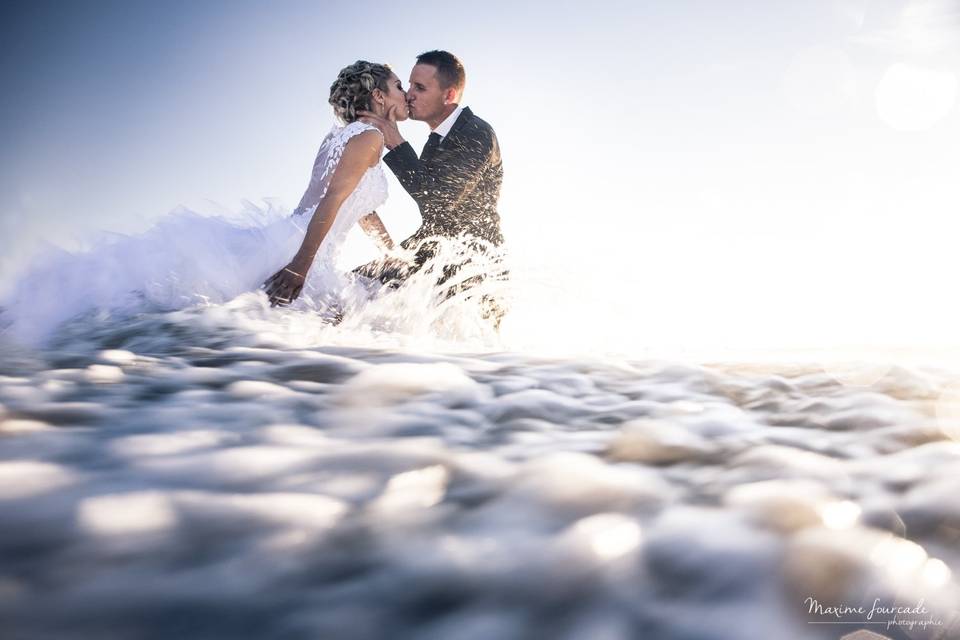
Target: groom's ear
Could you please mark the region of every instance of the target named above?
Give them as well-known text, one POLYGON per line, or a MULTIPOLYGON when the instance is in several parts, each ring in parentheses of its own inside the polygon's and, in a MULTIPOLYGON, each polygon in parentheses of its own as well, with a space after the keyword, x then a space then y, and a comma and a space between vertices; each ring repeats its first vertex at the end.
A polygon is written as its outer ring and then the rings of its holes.
POLYGON ((459 101, 458 90, 454 85, 444 90, 444 104, 458 103, 459 101))

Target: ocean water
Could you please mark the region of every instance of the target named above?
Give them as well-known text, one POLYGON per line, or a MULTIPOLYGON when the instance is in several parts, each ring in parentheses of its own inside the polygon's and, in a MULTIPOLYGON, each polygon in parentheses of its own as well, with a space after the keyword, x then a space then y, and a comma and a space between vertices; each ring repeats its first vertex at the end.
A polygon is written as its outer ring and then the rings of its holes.
POLYGON ((481 328, 420 308, 399 327, 387 324, 394 301, 333 326, 303 312, 270 310, 257 292, 227 303, 125 317, 90 314, 65 325, 42 347, 3 346, 0 367, 0 636, 13 639, 92 638, 610 639, 723 640, 834 638, 863 628, 890 638, 957 638, 960 558, 960 385, 948 365, 804 361, 787 357, 719 362, 648 357, 549 355, 510 349, 481 328), (418 334, 416 320, 435 331, 418 334))
MULTIPOLYGON (((216 279, 249 231, 185 213, 144 236, 111 238, 78 255, 53 251, 26 271, 2 318, 10 320, 0 350, 0 628, 13 638, 661 638, 670 639, 831 638, 862 627, 895 638, 944 638, 957 636, 959 503, 954 496, 960 452, 960 390, 947 355, 909 362, 899 354, 726 354, 609 350, 625 338, 628 313, 613 324, 595 299, 514 266, 509 283, 491 277, 450 297, 436 288, 437 272, 425 268, 400 288, 342 298, 340 308, 270 309, 263 293, 223 294, 216 279), (482 316, 491 295, 511 308, 499 333, 482 316)), ((443 289, 494 269, 483 256, 475 256, 443 289)), ((227 290, 245 290, 243 270, 267 267, 236 263, 227 290)), ((445 262, 462 262, 461 247, 443 245, 445 262)))

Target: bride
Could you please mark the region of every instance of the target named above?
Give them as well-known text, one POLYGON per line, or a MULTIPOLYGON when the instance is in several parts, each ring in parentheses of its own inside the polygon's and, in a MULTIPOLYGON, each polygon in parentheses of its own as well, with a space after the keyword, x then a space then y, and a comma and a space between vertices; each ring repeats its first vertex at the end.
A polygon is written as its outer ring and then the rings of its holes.
POLYGON ((388 66, 360 61, 342 70, 332 86, 329 100, 337 117, 345 126, 333 130, 323 142, 314 165, 311 182, 293 216, 311 215, 300 247, 290 262, 263 283, 271 305, 290 304, 305 288, 314 296, 329 293, 336 256, 348 230, 357 223, 385 249, 393 249, 393 243, 375 211, 386 199, 386 180, 380 162, 384 141, 379 129, 358 120, 358 114, 369 109, 381 116, 404 121, 408 115, 406 96, 400 81, 388 66))
POLYGON ((102 241, 87 253, 52 252, 16 281, 12 291, 0 302, 0 325, 27 341, 40 339, 66 319, 94 310, 123 313, 150 310, 172 311, 198 303, 224 302, 263 287, 271 306, 293 305, 339 317, 346 299, 367 290, 357 277, 337 270, 337 260, 348 232, 357 223, 385 251, 394 246, 376 211, 387 199, 387 183, 380 161, 384 141, 379 130, 358 120, 359 111, 369 111, 401 121, 408 117, 406 95, 398 78, 387 65, 359 61, 342 69, 330 89, 329 101, 339 121, 320 144, 307 189, 292 215, 280 214, 272 209, 257 212, 258 222, 246 226, 186 211, 174 212, 143 234, 102 241))

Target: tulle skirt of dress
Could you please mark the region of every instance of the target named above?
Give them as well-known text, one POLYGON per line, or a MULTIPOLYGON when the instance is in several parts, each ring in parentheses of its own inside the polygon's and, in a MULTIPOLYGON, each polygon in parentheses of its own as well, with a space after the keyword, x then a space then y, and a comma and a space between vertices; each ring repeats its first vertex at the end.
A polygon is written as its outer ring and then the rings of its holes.
MULTIPOLYGON (((0 320, 6 332, 29 343, 41 340, 67 319, 98 309, 118 314, 176 310, 195 305, 226 302, 242 294, 257 290, 265 279, 287 264, 297 251, 304 236, 308 217, 261 211, 255 220, 238 223, 223 218, 203 216, 187 210, 172 213, 145 233, 136 236, 116 235, 100 238, 89 250, 77 253, 52 248, 41 255, 19 277, 0 303, 0 320)), ((299 299, 291 307, 295 309, 312 310, 336 317, 345 297, 358 293, 346 289, 363 287, 335 269, 336 252, 329 247, 321 247, 299 299)))

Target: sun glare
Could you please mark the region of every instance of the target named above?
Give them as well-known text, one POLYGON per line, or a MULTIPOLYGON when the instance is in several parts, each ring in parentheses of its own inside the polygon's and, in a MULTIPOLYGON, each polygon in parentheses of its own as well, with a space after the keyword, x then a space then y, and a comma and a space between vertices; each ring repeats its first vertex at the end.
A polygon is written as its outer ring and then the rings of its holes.
POLYGON ((896 130, 907 132, 916 132, 928 130, 944 119, 952 110, 956 104, 958 92, 958 81, 956 73, 923 68, 902 63, 898 63, 891 66, 883 76, 876 90, 876 101, 877 113, 882 121, 896 130))

